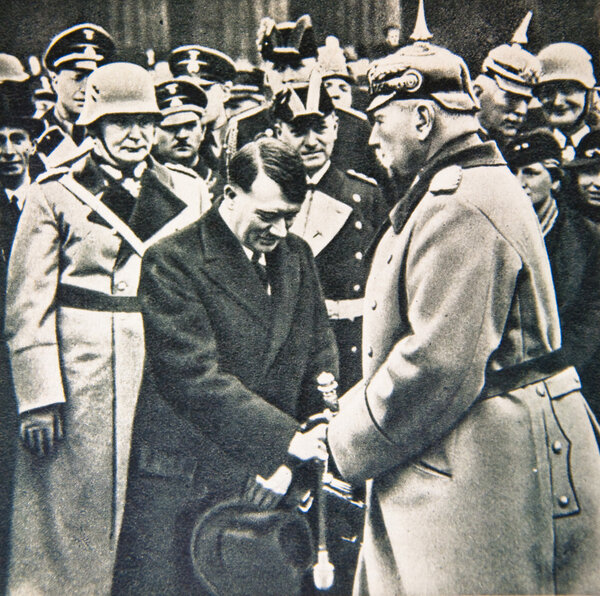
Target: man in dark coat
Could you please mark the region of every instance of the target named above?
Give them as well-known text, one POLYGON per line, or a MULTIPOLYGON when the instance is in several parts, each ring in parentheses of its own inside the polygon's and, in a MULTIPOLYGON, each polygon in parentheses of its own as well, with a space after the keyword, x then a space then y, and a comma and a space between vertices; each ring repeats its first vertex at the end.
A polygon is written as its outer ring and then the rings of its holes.
POLYGON ((287 231, 305 196, 304 170, 298 154, 275 139, 263 139, 245 146, 230 162, 229 183, 222 198, 201 220, 147 252, 143 261, 140 291, 147 345, 145 374, 135 417, 126 508, 113 590, 115 594, 159 593, 164 594, 204 593, 190 571, 189 540, 192 518, 213 503, 239 494, 249 477, 270 477, 284 463, 294 469, 301 461, 323 456, 323 424, 305 433, 299 432, 299 421, 321 408, 316 379, 323 370, 337 375, 337 353, 309 246, 287 231))
MULTIPOLYGON (((29 86, 24 82, 3 82, 0 92, 0 328, 4 327, 6 280, 8 261, 16 228, 30 182, 29 171, 29 161, 34 149, 33 139, 39 134, 42 123, 32 118, 34 107, 30 99, 29 86)), ((4 593, 8 559, 9 533, 11 516, 13 479, 17 430, 17 412, 7 347, 3 340, 0 344, 0 446, 0 476, 3 480, 0 484, 0 593, 4 593)))

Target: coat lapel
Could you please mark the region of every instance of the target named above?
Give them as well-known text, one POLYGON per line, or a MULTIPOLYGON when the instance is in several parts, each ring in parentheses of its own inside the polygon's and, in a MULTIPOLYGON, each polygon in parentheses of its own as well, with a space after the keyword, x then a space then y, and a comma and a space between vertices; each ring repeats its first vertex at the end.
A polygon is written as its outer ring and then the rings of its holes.
POLYGON ((259 278, 238 240, 224 222, 215 206, 208 211, 202 221, 200 228, 202 249, 204 256, 203 269, 213 282, 217 285, 227 294, 250 312, 253 316, 261 321, 268 331, 271 326, 271 303, 259 278))
POLYGON ((331 166, 319 183, 316 190, 304 202, 301 209, 290 230, 293 233, 303 238, 310 246, 314 256, 318 255, 335 237, 346 222, 352 212, 352 207, 332 196, 338 190, 342 188, 343 181, 336 170, 331 166))
POLYGON ((270 347, 266 359, 264 371, 268 370, 281 348, 289 334, 292 324, 299 293, 300 281, 300 265, 298 255, 289 249, 287 242, 283 241, 272 253, 267 256, 267 267, 272 288, 272 322, 270 347))

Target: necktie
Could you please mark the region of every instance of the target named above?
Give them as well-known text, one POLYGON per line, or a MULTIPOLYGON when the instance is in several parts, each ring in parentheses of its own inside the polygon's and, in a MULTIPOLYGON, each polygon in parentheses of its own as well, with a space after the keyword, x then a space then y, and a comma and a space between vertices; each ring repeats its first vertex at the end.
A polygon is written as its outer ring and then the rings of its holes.
POLYGON ((266 291, 268 288, 268 278, 266 266, 259 262, 261 254, 260 252, 254 252, 251 261, 260 280, 266 291))

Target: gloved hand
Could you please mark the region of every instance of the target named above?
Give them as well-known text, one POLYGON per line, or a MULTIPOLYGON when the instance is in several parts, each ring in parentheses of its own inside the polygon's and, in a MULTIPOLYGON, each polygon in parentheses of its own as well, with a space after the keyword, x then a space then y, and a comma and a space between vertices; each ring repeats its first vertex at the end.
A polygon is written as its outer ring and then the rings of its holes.
POLYGON ((59 406, 53 405, 23 413, 20 417, 20 437, 25 447, 38 456, 47 456, 53 452, 58 442, 64 439, 63 419, 59 406))

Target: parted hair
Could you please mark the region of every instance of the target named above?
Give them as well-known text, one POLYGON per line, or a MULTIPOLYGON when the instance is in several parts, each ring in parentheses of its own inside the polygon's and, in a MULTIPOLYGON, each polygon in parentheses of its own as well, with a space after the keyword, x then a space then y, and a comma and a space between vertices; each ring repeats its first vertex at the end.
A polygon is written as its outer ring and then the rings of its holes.
POLYGON ((264 137, 244 145, 232 158, 228 165, 227 176, 228 182, 239 187, 245 192, 249 192, 260 171, 279 185, 284 196, 291 203, 299 204, 303 202, 306 195, 306 172, 301 158, 297 151, 287 144, 279 140, 269 137, 264 137))

